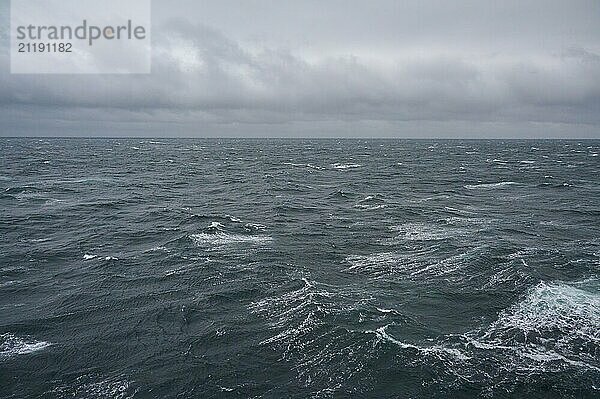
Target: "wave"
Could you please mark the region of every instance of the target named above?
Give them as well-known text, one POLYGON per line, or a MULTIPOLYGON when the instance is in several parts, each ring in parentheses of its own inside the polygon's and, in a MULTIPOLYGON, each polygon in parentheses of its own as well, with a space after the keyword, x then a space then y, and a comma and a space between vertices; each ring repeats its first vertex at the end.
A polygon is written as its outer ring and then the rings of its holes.
POLYGON ((0 334, 0 360, 3 360, 11 358, 15 356, 24 355, 39 351, 50 346, 52 344, 44 341, 37 341, 29 338, 19 337, 9 333, 0 334))
POLYGON ((227 214, 227 215, 223 216, 230 221, 236 223, 242 223, 242 220, 238 218, 227 214))
POLYGON ((377 195, 373 196, 368 196, 361 200, 357 202, 354 206, 356 208, 366 210, 374 210, 381 209, 387 207, 384 199, 377 195))
MULTIPOLYGON (((329 382, 337 387, 346 385, 350 378, 364 376, 365 366, 384 357, 389 359, 391 346, 395 348, 401 367, 428 368, 451 387, 464 387, 465 382, 477 383, 484 388, 482 394, 502 391, 513 392, 520 383, 534 382, 559 372, 573 371, 565 376, 575 376, 583 389, 589 389, 590 375, 598 375, 600 366, 597 354, 600 350, 600 299, 596 280, 572 283, 540 283, 527 291, 519 301, 498 314, 496 320, 484 327, 461 334, 447 334, 434 338, 417 338, 409 331, 416 325, 414 320, 397 319, 403 315, 392 309, 377 307, 374 299, 354 290, 303 279, 302 285, 284 293, 254 302, 250 307, 251 312, 264 316, 268 321, 272 335, 262 340, 260 345, 267 345, 282 352, 282 358, 293 363, 299 377, 310 387, 329 382), (354 320, 358 317, 363 327, 355 331, 344 327, 344 320, 354 320), (331 364, 343 365, 338 374, 331 374, 331 364)), ((422 384, 435 384, 435 380, 423 379, 422 384)))
POLYGON ((600 361, 597 356, 600 351, 600 298, 598 280, 587 280, 582 282, 568 283, 558 282, 550 283, 542 282, 530 289, 522 299, 499 314, 496 320, 485 328, 470 331, 464 334, 442 336, 437 339, 408 342, 397 338, 387 330, 395 324, 388 324, 373 330, 364 331, 375 336, 374 346, 383 342, 394 345, 406 354, 411 354, 412 364, 425 365, 441 375, 451 384, 447 378, 454 378, 456 383, 463 381, 478 382, 495 390, 512 391, 521 379, 528 381, 546 373, 552 375, 570 370, 577 374, 565 374, 579 376, 578 382, 583 389, 595 389, 585 385, 594 381, 584 377, 600 373, 600 361))
POLYGON ((398 280, 413 281, 428 285, 447 284, 469 287, 470 291, 494 289, 512 290, 519 289, 530 284, 532 280, 530 269, 522 256, 511 258, 495 256, 488 246, 475 246, 459 249, 450 254, 440 246, 436 244, 429 247, 410 250, 379 252, 366 255, 347 255, 343 262, 348 265, 341 272, 360 275, 375 280, 398 280), (487 265, 489 273, 481 273, 480 269, 482 264, 487 265), (474 283, 476 288, 471 288, 474 283))
POLYGON ((189 237, 196 245, 203 246, 224 246, 242 243, 260 245, 268 243, 272 241, 272 237, 264 235, 254 235, 232 234, 221 232, 217 232, 213 233, 199 233, 190 235, 189 237))
POLYGON ((33 186, 15 186, 13 187, 8 187, 3 191, 7 194, 26 194, 43 193, 44 191, 43 189, 33 186))
POLYGON ((53 396, 79 398, 97 398, 126 399, 133 398, 139 389, 134 387, 130 381, 123 377, 116 377, 104 378, 97 376, 91 376, 86 375, 78 377, 73 383, 66 384, 62 384, 47 392, 53 396))
POLYGON ((163 246, 157 246, 153 247, 144 251, 145 253, 158 252, 163 252, 167 253, 171 252, 167 247, 163 246))
POLYGON ((426 223, 407 223, 402 225, 392 227, 390 230, 401 233, 401 234, 393 238, 382 241, 385 244, 394 244, 403 241, 435 241, 444 240, 461 236, 465 236, 473 232, 468 229, 460 227, 455 227, 448 223, 450 225, 438 225, 426 223))
POLYGON ((213 230, 219 229, 224 227, 224 225, 219 222, 213 221, 209 224, 209 225, 207 229, 215 229, 213 230))
POLYGON ((365 333, 370 334, 375 334, 378 340, 384 340, 394 344, 403 349, 412 349, 427 355, 433 355, 439 358, 443 358, 447 356, 461 360, 467 360, 472 358, 463 351, 459 349, 446 347, 442 345, 421 346, 398 340, 389 335, 386 330, 391 325, 386 325, 374 330, 366 330, 365 333))
POLYGON ((284 162, 283 164, 285 165, 297 167, 304 167, 312 169, 321 170, 326 169, 323 167, 319 166, 308 163, 300 163, 284 162))
POLYGON ((368 304, 374 299, 363 292, 355 291, 346 287, 339 287, 303 278, 301 281, 295 280, 292 289, 284 293, 264 298, 249 305, 251 312, 268 320, 270 337, 263 339, 259 345, 266 345, 281 352, 281 358, 294 363, 293 368, 305 386, 316 389, 312 396, 317 396, 317 392, 324 386, 329 386, 332 392, 338 390, 342 384, 362 372, 365 366, 365 358, 361 354, 368 354, 372 352, 372 345, 361 332, 352 331, 339 325, 339 320, 346 318, 354 319, 360 314, 361 309, 374 308, 368 304), (336 365, 334 373, 331 369, 332 364, 336 365))
POLYGON ((480 251, 477 247, 464 252, 448 256, 438 260, 432 259, 431 254, 427 250, 419 253, 403 253, 387 252, 368 255, 352 255, 345 258, 346 262, 350 263, 350 267, 344 269, 344 272, 348 272, 364 274, 374 278, 384 277, 389 278, 415 279, 422 280, 424 276, 431 278, 442 277, 449 281, 468 279, 468 276, 464 276, 464 270, 470 266, 469 260, 480 255, 480 251), (449 280, 449 276, 455 277, 449 280))
POLYGON ((470 342, 484 349, 509 350, 521 358, 539 363, 559 362, 600 371, 600 363, 596 357, 600 349, 600 295, 598 281, 588 280, 583 282, 569 284, 565 283, 550 283, 542 282, 529 291, 521 301, 501 313, 496 321, 478 338, 470 342))
POLYGON ((0 282, 0 288, 4 288, 13 286, 21 283, 21 281, 19 280, 10 280, 6 281, 0 282))
POLYGON ((491 183, 487 183, 470 185, 466 185, 463 187, 470 190, 485 189, 489 189, 502 188, 513 185, 519 185, 519 183, 510 181, 503 181, 505 182, 491 183))
POLYGON ((335 163, 331 166, 335 169, 342 170, 358 168, 362 167, 362 165, 353 163, 347 164, 335 163))
POLYGON ((392 274, 399 268, 405 269, 409 267, 410 258, 405 255, 391 252, 386 252, 367 255, 350 255, 346 257, 345 261, 351 265, 344 270, 344 272, 357 272, 370 275, 376 277, 384 275, 392 274))

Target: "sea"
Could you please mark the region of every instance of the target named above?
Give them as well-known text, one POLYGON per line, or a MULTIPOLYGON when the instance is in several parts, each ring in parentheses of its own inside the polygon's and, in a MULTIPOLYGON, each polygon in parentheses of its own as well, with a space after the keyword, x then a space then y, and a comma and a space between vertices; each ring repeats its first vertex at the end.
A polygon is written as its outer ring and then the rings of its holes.
POLYGON ((596 398, 600 397, 600 140, 162 139, 75 139, 1 138, 0 143, 0 398, 596 398))

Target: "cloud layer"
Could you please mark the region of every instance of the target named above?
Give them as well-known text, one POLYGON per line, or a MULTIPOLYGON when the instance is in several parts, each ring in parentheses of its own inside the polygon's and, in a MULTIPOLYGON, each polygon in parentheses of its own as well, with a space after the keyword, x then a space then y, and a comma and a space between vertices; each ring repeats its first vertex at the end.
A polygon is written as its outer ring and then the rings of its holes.
MULTIPOLYGON (((37 133, 100 134, 103 128, 113 129, 105 135, 219 135, 438 136, 575 136, 600 137, 600 7, 594 2, 577 2, 565 7, 548 1, 538 8, 506 3, 504 7, 468 2, 449 10, 446 2, 408 2, 403 8, 396 2, 373 2, 366 11, 364 2, 307 2, 288 6, 263 0, 244 2, 204 2, 204 7, 182 2, 164 10, 164 2, 154 2, 153 35, 153 67, 151 75, 51 75, 9 75, 6 50, 2 52, 0 79, 0 135, 12 135, 37 133), (271 4, 272 24, 265 18, 271 4)), ((1 43, 6 46, 6 31, 1 43)))

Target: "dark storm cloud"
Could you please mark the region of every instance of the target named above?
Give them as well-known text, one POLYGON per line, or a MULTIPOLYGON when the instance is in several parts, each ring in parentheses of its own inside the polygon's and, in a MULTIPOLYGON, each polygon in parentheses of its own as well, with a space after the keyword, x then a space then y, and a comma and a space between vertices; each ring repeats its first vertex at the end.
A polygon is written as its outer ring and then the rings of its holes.
POLYGON ((100 132, 105 125, 125 134, 244 135, 410 135, 526 136, 531 135, 600 137, 600 5, 595 2, 537 2, 496 4, 485 2, 375 2, 337 1, 272 2, 267 0, 236 2, 154 2, 153 35, 153 70, 151 75, 85 75, 79 76, 9 75, 6 58, 0 78, 0 124, 3 135, 18 134, 18 130, 39 132, 44 127, 100 132))

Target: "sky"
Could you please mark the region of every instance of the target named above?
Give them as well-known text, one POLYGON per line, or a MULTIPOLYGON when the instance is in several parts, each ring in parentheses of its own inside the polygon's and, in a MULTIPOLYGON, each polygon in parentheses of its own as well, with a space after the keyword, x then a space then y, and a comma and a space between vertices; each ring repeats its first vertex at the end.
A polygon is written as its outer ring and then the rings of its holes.
POLYGON ((258 137, 545 138, 600 138, 600 1, 506 0, 501 1, 299 0, 153 0, 152 5, 152 73, 135 75, 19 75, 10 73, 9 34, 9 1, 1 0, 0 15, 0 136, 258 137))

